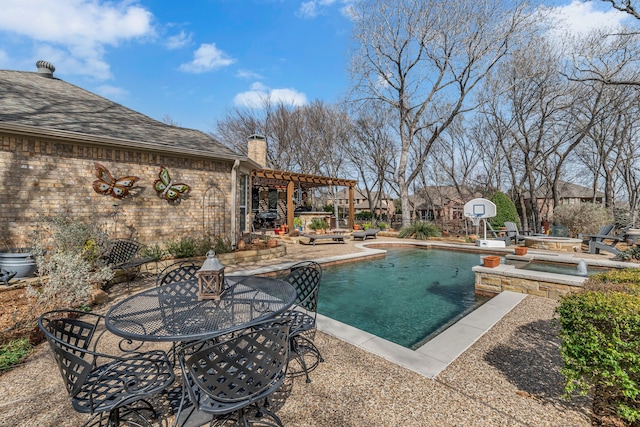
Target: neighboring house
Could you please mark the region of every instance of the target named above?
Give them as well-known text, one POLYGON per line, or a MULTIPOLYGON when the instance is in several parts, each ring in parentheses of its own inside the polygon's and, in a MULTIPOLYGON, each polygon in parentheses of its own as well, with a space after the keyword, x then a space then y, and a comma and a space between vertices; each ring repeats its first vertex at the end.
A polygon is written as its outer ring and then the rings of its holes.
POLYGON ((160 243, 186 236, 205 236, 224 238, 235 244, 239 232, 247 229, 247 193, 251 171, 260 168, 258 164, 220 144, 212 137, 200 131, 167 125, 53 76, 55 68, 45 61, 37 61, 38 72, 0 70, 0 172, 3 184, 0 208, 0 247, 26 246, 40 215, 57 216, 100 223, 115 237, 133 236, 146 243, 160 243), (140 178, 128 190, 130 194, 122 198, 113 197, 116 188, 104 183, 100 194, 93 188, 96 178, 96 163, 102 165, 117 180, 131 175, 140 178), (166 180, 187 185, 191 188, 172 201, 167 199, 170 193, 156 190, 155 183, 164 167, 168 173, 166 180))
MULTIPOLYGON (((604 193, 600 191, 594 191, 593 188, 580 185, 564 181, 559 181, 558 192, 560 200, 560 204, 573 204, 585 202, 594 202, 600 204, 604 203, 604 193)), ((543 185, 536 190, 534 194, 541 218, 545 218, 550 221, 552 219, 554 206, 551 188, 547 185, 543 185)), ((530 208, 532 205, 532 200, 529 198, 524 201, 530 208)))
POLYGON ((473 192, 465 187, 462 187, 462 196, 455 186, 428 186, 418 189, 410 198, 410 204, 413 210, 413 218, 425 221, 433 221, 447 228, 463 228, 464 218, 464 204, 474 198, 482 196, 473 192))
MULTIPOLYGON (((366 191, 355 188, 354 191, 354 209, 356 213, 367 212, 371 212, 377 215, 392 215, 395 209, 393 199, 383 193, 380 197, 378 192, 371 192, 371 198, 373 202, 368 199, 366 191)), ((343 189, 338 191, 335 197, 337 205, 341 211, 346 210, 349 204, 348 189, 343 189)), ((327 203, 329 204, 333 204, 333 199, 329 196, 327 203)))

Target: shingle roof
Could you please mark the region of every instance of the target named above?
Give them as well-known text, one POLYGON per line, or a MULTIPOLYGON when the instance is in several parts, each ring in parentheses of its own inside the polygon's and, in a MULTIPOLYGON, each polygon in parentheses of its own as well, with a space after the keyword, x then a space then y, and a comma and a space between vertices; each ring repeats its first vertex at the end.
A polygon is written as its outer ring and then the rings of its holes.
MULTIPOLYGON (((594 193, 592 188, 566 181, 559 181, 558 190, 561 199, 576 198, 583 198, 588 199, 594 197, 594 193)), ((552 192, 550 186, 545 184, 540 186, 535 193, 537 198, 551 198, 552 192)), ((597 190, 595 193, 595 198, 604 198, 604 192, 597 190)))
POLYGON ((168 125, 62 80, 44 77, 35 72, 0 70, 0 126, 4 123, 90 135, 103 138, 111 138, 130 141, 133 148, 138 143, 148 149, 149 145, 174 149, 180 148, 205 152, 210 156, 219 156, 223 158, 246 158, 222 145, 212 137, 201 131, 177 127, 168 125))

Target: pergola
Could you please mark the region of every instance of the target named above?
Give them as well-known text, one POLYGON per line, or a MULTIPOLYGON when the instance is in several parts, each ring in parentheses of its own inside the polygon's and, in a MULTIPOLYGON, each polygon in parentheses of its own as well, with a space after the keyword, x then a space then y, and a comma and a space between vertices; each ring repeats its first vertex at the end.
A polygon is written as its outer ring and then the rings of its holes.
POLYGON ((286 186, 287 214, 287 223, 289 230, 294 230, 294 212, 295 210, 293 200, 296 187, 303 190, 320 187, 335 186, 342 186, 349 187, 348 220, 350 229, 354 225, 354 189, 357 183, 357 180, 352 180, 313 175, 266 169, 252 171, 252 180, 254 186, 276 187, 282 187, 286 186))

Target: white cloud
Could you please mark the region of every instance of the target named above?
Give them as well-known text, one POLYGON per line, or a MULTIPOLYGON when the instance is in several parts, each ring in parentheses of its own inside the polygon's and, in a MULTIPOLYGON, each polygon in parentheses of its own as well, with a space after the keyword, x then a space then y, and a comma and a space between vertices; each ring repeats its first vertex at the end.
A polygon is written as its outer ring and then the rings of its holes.
POLYGON ((230 65, 236 62, 236 60, 230 57, 225 53, 217 48, 215 44, 202 44, 194 53, 194 58, 191 62, 180 65, 180 70, 193 73, 201 73, 214 70, 219 68, 230 65))
POLYGON ((236 77, 243 79, 252 80, 257 80, 265 78, 261 75, 252 71, 248 70, 241 69, 236 72, 236 77))
POLYGON ((309 0, 301 3, 300 7, 296 13, 296 16, 303 18, 314 18, 322 13, 326 13, 329 8, 335 4, 339 4, 343 5, 340 9, 341 14, 351 19, 351 6, 355 0, 309 0))
POLYGON ((120 88, 108 85, 102 85, 96 88, 96 92, 102 96, 114 100, 121 100, 125 98, 129 93, 127 90, 120 88))
MULTIPOLYGON (((153 16, 148 10, 129 1, 123 1, 119 3, 105 2, 98 0, 58 0, 54 1, 44 0, 3 0, 0 16, 0 30, 35 41, 34 52, 50 49, 65 53, 65 57, 72 56, 77 63, 91 64, 94 60, 100 64, 93 67, 81 67, 74 69, 77 74, 89 75, 98 79, 107 79, 111 77, 109 66, 104 60, 105 45, 115 46, 124 41, 153 35, 154 31, 151 23, 153 16)), ((53 58, 37 58, 49 60, 53 63, 53 58)))
POLYGON ((306 2, 302 2, 300 7, 296 15, 303 18, 311 18, 316 17, 318 13, 316 1, 310 1, 306 2))
POLYGON ((604 29, 615 28, 621 26, 624 20, 628 19, 628 15, 610 8, 603 9, 592 2, 584 2, 575 0, 571 3, 563 6, 559 6, 551 9, 551 17, 559 22, 561 30, 575 34, 584 34, 597 29, 604 29))
POLYGON ((172 50, 181 48, 188 45, 191 41, 192 37, 191 33, 188 34, 183 31, 181 31, 178 35, 170 36, 167 40, 166 45, 168 49, 172 50))
POLYGON ((258 109, 263 107, 266 100, 274 104, 283 104, 295 106, 304 106, 307 102, 306 95, 292 88, 271 89, 261 83, 257 82, 252 85, 251 90, 237 94, 234 98, 234 104, 239 106, 258 109))

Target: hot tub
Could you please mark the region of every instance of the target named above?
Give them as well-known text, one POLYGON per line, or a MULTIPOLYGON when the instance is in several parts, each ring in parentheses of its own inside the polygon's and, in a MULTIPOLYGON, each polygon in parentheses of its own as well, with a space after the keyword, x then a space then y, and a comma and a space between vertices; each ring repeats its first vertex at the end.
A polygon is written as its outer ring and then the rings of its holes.
POLYGON ((550 250, 568 252, 580 252, 581 248, 582 240, 580 239, 564 237, 542 236, 525 236, 524 239, 525 246, 534 249, 550 250))

